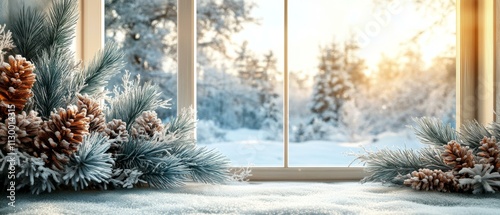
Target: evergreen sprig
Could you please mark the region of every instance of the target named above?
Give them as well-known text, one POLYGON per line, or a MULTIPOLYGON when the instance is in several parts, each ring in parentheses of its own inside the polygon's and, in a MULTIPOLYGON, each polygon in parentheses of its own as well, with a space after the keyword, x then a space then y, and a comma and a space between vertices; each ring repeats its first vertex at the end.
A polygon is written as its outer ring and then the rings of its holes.
POLYGON ((468 146, 476 152, 481 145, 480 142, 484 137, 491 137, 492 133, 484 126, 477 121, 473 120, 465 123, 461 126, 460 131, 460 143, 464 145, 468 146))
POLYGON ((102 93, 109 80, 115 75, 122 69, 124 65, 123 60, 123 52, 120 51, 115 44, 111 42, 112 43, 107 43, 103 50, 99 51, 94 57, 87 67, 83 71, 77 75, 78 82, 83 83, 83 85, 79 93, 83 95, 84 94, 92 95, 102 93))
POLYGON ((58 108, 64 108, 72 101, 77 90, 75 84, 72 84, 73 72, 76 68, 73 62, 73 57, 69 51, 43 51, 40 57, 37 65, 36 80, 32 90, 35 107, 41 117, 47 119, 52 111, 58 108))
POLYGON ((65 48, 70 46, 75 35, 76 30, 76 26, 78 18, 78 7, 77 0, 52 0, 52 7, 50 7, 48 13, 44 26, 45 30, 44 40, 44 44, 45 50, 52 47, 61 48, 65 48))
POLYGON ((111 178, 114 161, 109 153, 105 152, 111 147, 107 137, 99 133, 92 133, 92 134, 85 136, 76 153, 72 156, 68 165, 66 166, 64 175, 62 178, 67 186, 69 183, 75 190, 84 189, 92 183, 100 183, 105 182, 110 178, 111 178))
POLYGON ((369 151, 365 151, 365 154, 356 156, 358 160, 366 164, 365 171, 369 174, 361 182, 380 182, 387 183, 402 184, 405 176, 413 171, 417 171, 422 168, 435 168, 445 170, 447 170, 451 168, 442 162, 442 160, 437 158, 441 155, 440 150, 433 147, 428 147, 420 150, 406 149, 382 149, 375 152, 369 151))
POLYGON ((116 162, 118 168, 131 169, 135 169, 142 172, 140 179, 144 180, 153 187, 162 188, 170 188, 182 185, 189 173, 188 169, 183 164, 181 160, 172 155, 169 151, 173 146, 171 143, 154 140, 132 139, 122 144, 123 145, 117 157, 116 162))
POLYGON ((436 118, 423 117, 421 118, 414 118, 413 121, 418 125, 415 127, 411 126, 421 143, 426 144, 440 146, 446 145, 450 140, 456 140, 457 136, 457 133, 453 127, 449 124, 445 124, 440 120, 436 118))
POLYGON ((66 52, 71 44, 76 32, 76 26, 78 18, 78 7, 77 0, 53 0, 46 14, 39 11, 23 5, 20 11, 12 22, 12 30, 14 37, 14 41, 20 54, 38 65, 38 59, 43 51, 52 53, 61 51, 66 52))
POLYGON ((39 194, 45 192, 45 191, 50 192, 56 189, 59 185, 61 181, 61 176, 60 172, 51 169, 45 166, 45 164, 42 158, 33 157, 29 155, 22 153, 17 152, 19 156, 20 162, 20 170, 15 177, 22 179, 16 189, 19 189, 25 187, 29 187, 32 194, 39 194))
POLYGON ((136 118, 140 116, 145 111, 153 111, 159 108, 168 108, 170 100, 164 100, 160 99, 161 95, 161 91, 158 86, 148 82, 144 83, 141 87, 140 82, 140 75, 134 80, 130 82, 130 74, 126 73, 123 78, 123 82, 122 89, 115 86, 113 98, 109 100, 110 110, 108 110, 106 118, 109 121, 113 119, 120 119, 126 123, 129 132, 136 118))
POLYGON ((195 130, 196 122, 194 116, 194 110, 191 108, 183 108, 177 115, 177 116, 172 118, 165 126, 164 132, 164 136, 167 137, 172 135, 181 140, 194 138, 193 137, 193 131, 195 130))
POLYGON ((139 183, 139 182, 146 183, 148 183, 145 181, 140 179, 143 173, 142 172, 135 169, 126 169, 114 168, 112 171, 112 176, 107 183, 102 183, 104 189, 107 189, 108 184, 113 187, 116 188, 127 188, 129 189, 135 187, 133 186, 139 183))
POLYGON ((230 166, 230 161, 223 155, 219 152, 214 150, 203 147, 197 147, 193 145, 180 145, 173 148, 172 153, 175 157, 179 158, 189 171, 189 176, 193 181, 198 182, 210 184, 222 183, 226 182, 230 180, 230 176, 228 171, 230 166))
POLYGON ((39 11, 23 5, 16 17, 12 22, 11 31, 12 29, 13 38, 17 48, 17 53, 21 55, 29 60, 35 60, 36 56, 41 52, 44 42, 44 22, 45 18, 44 14, 39 11))
POLYGON ((157 163, 152 163, 141 170, 144 171, 142 176, 140 178, 144 180, 151 186, 157 188, 166 189, 183 186, 187 176, 188 171, 181 161, 175 157, 170 156, 163 158, 161 162, 157 163))

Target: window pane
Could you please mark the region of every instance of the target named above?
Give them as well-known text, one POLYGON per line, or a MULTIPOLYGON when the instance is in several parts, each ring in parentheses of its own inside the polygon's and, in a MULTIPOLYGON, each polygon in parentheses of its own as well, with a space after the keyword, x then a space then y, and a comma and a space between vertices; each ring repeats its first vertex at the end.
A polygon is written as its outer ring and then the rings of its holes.
POLYGON ((402 1, 396 0, 354 0, 350 1, 338 0, 321 0, 311 1, 306 4, 300 0, 289 0, 289 29, 290 111, 290 166, 347 166, 355 157, 346 155, 351 152, 362 152, 362 147, 369 150, 377 148, 390 147, 418 148, 422 146, 415 138, 412 131, 406 125, 412 124, 412 117, 433 116, 455 125, 455 1, 411 0, 402 1))
MULTIPOLYGON (((106 42, 114 42, 121 47, 125 54, 126 69, 132 77, 140 75, 141 82, 149 81, 161 87, 163 99, 171 99, 171 109, 160 109, 156 110, 160 119, 164 122, 170 117, 175 116, 176 112, 177 84, 177 13, 176 5, 178 1, 172 0, 138 1, 134 0, 115 0, 111 1, 105 1, 105 16, 106 42)), ((108 89, 113 89, 113 85, 119 85, 125 72, 123 70, 121 75, 117 75, 110 81, 108 89)))
POLYGON ((216 148, 230 158, 234 166, 283 166, 282 122, 283 54, 283 1, 250 1, 228 0, 223 1, 209 0, 201 0, 197 4, 198 64, 197 91, 198 128, 197 133, 199 145, 216 148))

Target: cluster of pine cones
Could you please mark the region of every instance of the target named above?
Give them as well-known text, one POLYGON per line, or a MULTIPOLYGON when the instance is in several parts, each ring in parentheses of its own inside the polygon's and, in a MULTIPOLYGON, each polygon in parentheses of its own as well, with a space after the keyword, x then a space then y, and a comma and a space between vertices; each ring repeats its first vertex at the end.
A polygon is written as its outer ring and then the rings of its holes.
POLYGON ((0 150, 4 155, 16 149, 20 152, 24 152, 36 157, 41 157, 44 161, 46 166, 54 170, 62 170, 69 161, 70 156, 77 151, 79 145, 83 140, 84 135, 94 132, 104 133, 108 136, 112 145, 108 151, 114 155, 119 151, 121 143, 128 140, 130 134, 134 137, 150 138, 163 130, 162 122, 153 111, 144 112, 135 122, 128 133, 126 123, 118 119, 113 119, 107 123, 102 103, 95 99, 86 95, 78 95, 76 104, 54 110, 47 119, 42 119, 35 110, 26 111, 25 107, 32 95, 32 88, 36 80, 35 67, 32 63, 21 56, 9 56, 8 61, 0 64, 0 150))
MULTIPOLYGON (((468 191, 478 192, 477 187, 473 187, 474 183, 469 182, 476 180, 483 185, 489 186, 483 183, 491 183, 494 185, 500 184, 500 181, 486 181, 488 180, 500 178, 499 174, 500 168, 500 148, 495 137, 484 137, 480 142, 480 146, 476 152, 469 148, 461 145, 455 141, 451 141, 444 146, 444 150, 441 155, 443 162, 451 167, 451 170, 444 172, 440 170, 421 169, 418 171, 413 171, 404 182, 405 185, 417 190, 433 190, 443 192, 470 192, 468 191)), ((491 186, 488 188, 499 192, 500 186, 491 186)))

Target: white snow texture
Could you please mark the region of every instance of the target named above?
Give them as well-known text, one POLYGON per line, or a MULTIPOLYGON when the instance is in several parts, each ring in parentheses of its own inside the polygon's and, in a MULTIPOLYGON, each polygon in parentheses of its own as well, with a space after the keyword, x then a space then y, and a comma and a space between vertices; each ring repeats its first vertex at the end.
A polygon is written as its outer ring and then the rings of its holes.
POLYGON ((0 209, 0 213, 49 215, 66 214, 182 214, 440 214, 499 214, 500 194, 477 196, 470 194, 457 194, 417 191, 408 188, 390 187, 377 184, 360 184, 356 182, 321 183, 271 182, 262 183, 242 183, 227 185, 215 185, 189 184, 185 187, 171 190, 138 189, 128 190, 72 192, 62 191, 38 196, 23 194, 16 195, 16 206, 15 211, 3 204, 0 209))

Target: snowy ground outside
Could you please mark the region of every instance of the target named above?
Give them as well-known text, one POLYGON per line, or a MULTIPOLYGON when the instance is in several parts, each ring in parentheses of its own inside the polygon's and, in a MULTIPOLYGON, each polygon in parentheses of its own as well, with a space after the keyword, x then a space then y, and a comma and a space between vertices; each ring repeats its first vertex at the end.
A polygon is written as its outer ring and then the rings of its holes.
POLYGON ((361 184, 357 182, 313 183, 270 182, 256 183, 251 182, 226 185, 215 185, 189 184, 185 187, 168 190, 159 190, 146 188, 129 190, 88 191, 79 192, 69 191, 61 191, 41 195, 19 194, 16 198, 16 208, 11 208, 2 203, 0 207, 0 214, 32 214, 41 215, 48 214, 52 215, 65 214, 155 214, 434 214, 438 215, 447 214, 498 214, 499 194, 495 194, 476 196, 469 194, 458 194, 415 191, 409 188, 391 187, 378 184, 361 184))
MULTIPOLYGON (((289 147, 289 162, 290 166, 348 166, 356 157, 347 154, 363 152, 363 148, 367 150, 375 150, 388 147, 393 149, 394 147, 419 149, 423 146, 416 138, 411 131, 407 130, 399 133, 393 133, 387 132, 363 141, 356 142, 336 141, 309 141, 298 143, 294 142, 290 142, 289 147)), ((209 148, 215 148, 230 158, 233 166, 283 166, 283 141, 267 141, 264 137, 264 131, 260 130, 240 129, 236 130, 226 130, 226 136, 224 141, 213 141, 209 143, 198 142, 198 146, 205 146, 209 148)), ((360 162, 355 162, 350 166, 360 166, 360 162)))

